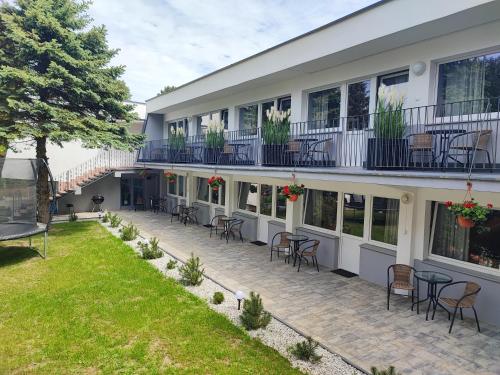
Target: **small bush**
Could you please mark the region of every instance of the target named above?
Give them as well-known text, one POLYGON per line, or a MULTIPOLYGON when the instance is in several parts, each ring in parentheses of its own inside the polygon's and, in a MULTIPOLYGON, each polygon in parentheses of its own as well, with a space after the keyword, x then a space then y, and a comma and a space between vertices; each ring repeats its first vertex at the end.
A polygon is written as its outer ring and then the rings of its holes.
POLYGON ((137 227, 131 223, 122 228, 121 231, 121 236, 120 236, 123 241, 131 241, 136 239, 139 234, 139 231, 137 227))
POLYGON ((263 304, 259 294, 250 291, 250 298, 244 300, 243 308, 243 312, 240 316, 240 320, 245 329, 249 330, 253 330, 261 328, 265 328, 269 323, 271 319, 271 315, 264 310, 263 304))
POLYGON ((394 366, 389 366, 387 370, 378 370, 375 366, 371 367, 371 374, 374 375, 400 375, 400 373, 397 373, 394 366))
POLYGON ((102 222, 104 223, 108 223, 110 220, 112 216, 112 214, 108 211, 106 212, 105 213, 102 218, 102 222))
POLYGON ((167 270, 171 270, 175 268, 176 268, 177 264, 177 260, 171 259, 170 259, 167 264, 166 266, 167 270))
POLYGON ((204 269, 202 269, 199 257, 195 257, 192 253, 191 256, 186 263, 179 268, 181 279, 180 281, 185 285, 192 286, 200 286, 203 280, 204 269))
POLYGON ((72 222, 76 222, 78 219, 78 215, 77 217, 76 213, 72 212, 69 217, 69 221, 72 222))
POLYGON ((221 292, 215 292, 212 298, 212 302, 217 305, 221 304, 224 300, 224 294, 221 292))
POLYGON ((320 344, 318 342, 314 341, 311 337, 307 337, 307 340, 305 340, 289 347, 288 349, 291 354, 298 359, 304 361, 309 361, 313 363, 317 362, 321 359, 320 355, 316 354, 316 350, 320 344))
POLYGON ((163 252, 159 249, 158 242, 159 242, 157 238, 153 237, 154 238, 151 238, 149 242, 139 242, 138 245, 140 249, 142 256, 143 259, 155 259, 160 258, 163 256, 163 252))
POLYGON ((122 220, 117 214, 114 214, 110 216, 110 225, 112 228, 116 228, 121 224, 122 220))

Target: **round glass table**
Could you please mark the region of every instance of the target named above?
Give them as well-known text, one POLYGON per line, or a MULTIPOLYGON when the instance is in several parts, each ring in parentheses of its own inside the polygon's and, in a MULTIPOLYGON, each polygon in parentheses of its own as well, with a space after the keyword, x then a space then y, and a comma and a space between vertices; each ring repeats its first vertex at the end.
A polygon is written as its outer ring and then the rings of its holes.
POLYGON ((295 234, 291 234, 286 236, 286 238, 294 244, 293 249, 294 262, 293 265, 295 268, 297 256, 301 242, 307 241, 309 238, 308 236, 295 234))
POLYGON ((226 242, 228 242, 229 236, 229 231, 230 223, 235 220, 238 220, 234 217, 224 217, 219 219, 224 223, 224 230, 221 234, 220 238, 221 240, 224 235, 226 242))
POLYGON ((423 300, 419 300, 416 302, 417 306, 417 314, 419 311, 417 305, 428 300, 429 301, 426 313, 426 320, 428 320, 428 315, 432 304, 434 310, 438 306, 440 306, 447 311, 439 302, 437 298, 437 288, 438 284, 447 284, 453 281, 452 277, 446 274, 440 272, 430 271, 418 271, 414 273, 414 277, 417 279, 417 298, 419 298, 419 282, 422 281, 427 283, 427 297, 423 300))

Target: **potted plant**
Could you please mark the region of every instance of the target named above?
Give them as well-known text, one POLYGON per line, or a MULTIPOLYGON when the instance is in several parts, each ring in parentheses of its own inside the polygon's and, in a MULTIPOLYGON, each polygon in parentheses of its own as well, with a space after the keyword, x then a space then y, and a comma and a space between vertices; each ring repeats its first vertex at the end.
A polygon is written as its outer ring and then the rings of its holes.
POLYGON ((184 150, 185 146, 185 133, 184 128, 180 127, 176 129, 172 125, 168 140, 169 149, 168 153, 169 161, 175 161, 177 156, 180 151, 184 150))
POLYGON ((300 196, 304 194, 304 186, 303 184, 299 185, 294 183, 293 184, 287 185, 282 188, 280 194, 289 200, 293 202, 297 201, 299 197, 300 196))
POLYGON ((461 203, 455 203, 451 201, 445 202, 446 207, 456 216, 458 225, 463 228, 471 228, 478 224, 483 222, 487 220, 489 214, 493 206, 489 203, 485 206, 480 205, 473 199, 475 198, 470 198, 470 200, 466 200, 461 203))
POLYGON ((7 153, 8 148, 6 144, 4 144, 0 143, 0 158, 5 158, 7 153))
POLYGON ((262 125, 262 145, 263 165, 282 165, 282 156, 288 144, 290 129, 290 108, 286 111, 279 111, 274 106, 266 111, 266 119, 262 125))
POLYGON ((177 176, 178 175, 172 172, 168 171, 164 173, 165 178, 167 179, 168 183, 172 184, 176 183, 177 176))
POLYGON ((220 176, 213 176, 208 179, 208 184, 212 189, 214 191, 218 191, 221 185, 222 186, 225 182, 225 180, 220 176))
POLYGON ((210 120, 208 123, 206 132, 205 137, 205 142, 206 146, 204 154, 205 159, 205 163, 209 164, 213 164, 217 163, 219 157, 223 150, 225 140, 224 137, 224 123, 219 120, 210 120))
POLYGON ((373 119, 374 123, 374 138, 369 138, 367 148, 367 169, 399 169, 407 166, 408 154, 408 140, 404 138, 406 128, 405 117, 405 113, 403 107, 405 95, 397 90, 394 86, 388 87, 381 85, 378 91, 378 98, 377 109, 373 119))

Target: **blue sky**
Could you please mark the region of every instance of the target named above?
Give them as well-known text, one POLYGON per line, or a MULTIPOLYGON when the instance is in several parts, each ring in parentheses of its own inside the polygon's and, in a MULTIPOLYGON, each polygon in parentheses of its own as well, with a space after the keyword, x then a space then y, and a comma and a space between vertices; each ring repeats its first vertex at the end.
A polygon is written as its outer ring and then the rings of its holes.
POLYGON ((375 0, 317 0, 313 1, 287 0, 246 0, 95 0, 89 11, 95 23, 107 25, 108 33, 108 40, 111 47, 121 49, 120 53, 115 59, 114 63, 127 65, 127 70, 124 78, 131 91, 133 100, 143 101, 156 95, 164 85, 180 85, 222 67, 339 18, 375 2, 375 0))

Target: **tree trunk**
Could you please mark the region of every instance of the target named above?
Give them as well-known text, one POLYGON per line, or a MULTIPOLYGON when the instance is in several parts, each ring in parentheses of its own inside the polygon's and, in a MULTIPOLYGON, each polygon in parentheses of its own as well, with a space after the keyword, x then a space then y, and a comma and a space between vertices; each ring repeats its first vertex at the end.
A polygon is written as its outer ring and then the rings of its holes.
POLYGON ((47 137, 41 138, 36 138, 36 155, 37 159, 43 159, 47 164, 39 163, 38 171, 37 188, 37 196, 38 214, 37 221, 43 223, 48 223, 50 216, 49 212, 50 202, 49 178, 48 171, 46 165, 48 165, 48 161, 46 150, 47 137))

